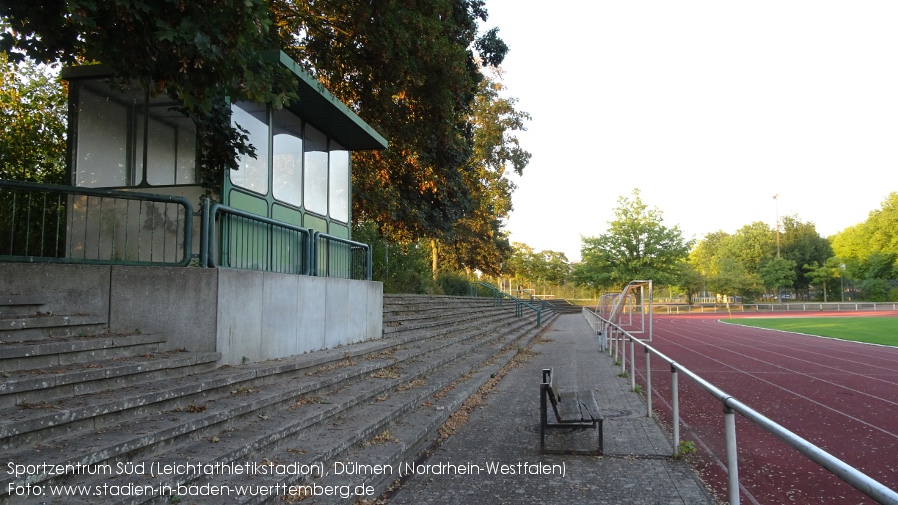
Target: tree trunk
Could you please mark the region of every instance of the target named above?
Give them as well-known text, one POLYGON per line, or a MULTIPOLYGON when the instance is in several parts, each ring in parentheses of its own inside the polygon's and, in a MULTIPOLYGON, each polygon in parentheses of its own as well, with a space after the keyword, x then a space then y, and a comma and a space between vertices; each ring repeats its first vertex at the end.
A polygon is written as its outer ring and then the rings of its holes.
POLYGON ((432 271, 433 279, 436 280, 437 278, 438 264, 437 247, 437 243, 435 239, 431 239, 432 257, 432 271))

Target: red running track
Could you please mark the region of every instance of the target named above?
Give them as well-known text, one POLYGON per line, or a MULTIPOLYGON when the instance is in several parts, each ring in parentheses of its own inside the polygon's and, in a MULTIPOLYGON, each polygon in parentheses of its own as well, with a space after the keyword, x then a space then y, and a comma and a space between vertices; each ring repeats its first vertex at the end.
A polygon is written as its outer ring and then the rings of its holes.
MULTIPOLYGON (((898 489, 898 349, 727 324, 719 315, 673 316, 655 316, 652 345, 661 352, 769 418, 892 489, 898 489)), ((867 504, 873 501, 765 431, 737 414, 736 421, 742 503, 770 505, 788 503, 867 504)), ((681 438, 693 441, 698 449, 696 465, 700 474, 725 502, 727 484, 723 405, 682 374, 679 381, 681 438)), ((670 424, 670 367, 655 356, 652 361, 653 407, 664 422, 670 424)), ((645 388, 645 355, 637 345, 636 379, 645 388)), ((898 317, 894 312, 877 316, 898 317)))

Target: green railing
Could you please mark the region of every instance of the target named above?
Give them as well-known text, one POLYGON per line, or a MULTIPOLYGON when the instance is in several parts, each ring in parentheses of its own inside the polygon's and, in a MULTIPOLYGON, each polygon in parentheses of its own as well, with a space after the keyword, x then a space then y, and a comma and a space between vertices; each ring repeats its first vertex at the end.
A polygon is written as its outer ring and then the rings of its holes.
POLYGON ((293 225, 225 206, 208 200, 204 200, 202 224, 202 238, 200 246, 200 265, 211 267, 221 267, 309 275, 311 271, 312 261, 311 249, 313 244, 309 230, 293 225))
POLYGON ((193 210, 189 201, 182 197, 0 180, 0 262, 38 262, 186 266, 192 259, 193 210))
POLYGON ((204 199, 200 216, 199 253, 194 255, 193 232, 195 215, 190 202, 184 197, 0 180, 0 261, 177 266, 188 266, 195 260, 202 267, 222 267, 370 281, 372 273, 371 249, 368 245, 318 232, 232 208, 204 199))
POLYGON ((312 271, 313 275, 361 280, 372 280, 372 265, 371 248, 366 244, 361 243, 315 231, 313 235, 312 243, 317 250, 317 254, 312 255, 313 266, 312 271))
POLYGON ((257 270, 359 280, 371 280, 372 267, 370 246, 365 244, 329 235, 225 206, 218 203, 211 203, 207 200, 203 209, 200 263, 205 266, 257 270))
POLYGON ((536 315, 536 325, 541 327, 542 316, 543 310, 547 308, 554 313, 555 307, 551 304, 542 300, 537 304, 533 303, 533 298, 528 302, 502 291, 497 287, 485 282, 479 281, 471 284, 471 292, 472 296, 479 296, 479 288, 483 288, 487 292, 489 296, 493 297, 496 305, 501 305, 505 300, 509 300, 513 302, 515 306, 515 313, 516 317, 522 317, 525 308, 532 310, 536 315))

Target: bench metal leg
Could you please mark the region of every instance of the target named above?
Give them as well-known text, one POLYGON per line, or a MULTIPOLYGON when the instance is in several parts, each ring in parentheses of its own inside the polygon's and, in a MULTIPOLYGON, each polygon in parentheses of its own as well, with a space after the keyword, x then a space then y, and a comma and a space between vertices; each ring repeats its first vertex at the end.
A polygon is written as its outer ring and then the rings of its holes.
POLYGON ((543 452, 545 448, 545 432, 547 424, 547 384, 543 382, 540 386, 540 451, 543 452))

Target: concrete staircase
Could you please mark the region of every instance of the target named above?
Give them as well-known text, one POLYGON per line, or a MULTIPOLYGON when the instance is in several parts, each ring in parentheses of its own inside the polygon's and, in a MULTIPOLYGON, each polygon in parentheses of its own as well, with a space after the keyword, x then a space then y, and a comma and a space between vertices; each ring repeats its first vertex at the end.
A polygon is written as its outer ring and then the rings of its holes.
MULTIPOLYGON (((23 465, 21 475, 0 472, 0 503, 21 503, 43 503, 272 503, 291 485, 366 486, 378 495, 397 475, 334 475, 334 462, 391 465, 414 460, 433 440, 438 427, 471 395, 541 331, 531 313, 515 318, 512 304, 496 306, 493 299, 385 295, 384 300, 384 339, 279 360, 214 368, 215 353, 156 352, 163 337, 136 333, 129 335, 84 334, 9 336, 4 331, 0 354, 0 442, 6 464, 23 465), (257 494, 236 495, 238 486, 253 485, 257 494), (60 490, 71 493, 88 492, 86 496, 60 496, 60 490), (214 496, 212 490, 230 493, 230 497, 214 496), (64 486, 54 494, 52 486, 64 486)), ((307 498, 304 503, 352 502, 374 496, 320 497, 307 498)), ((543 314, 544 327, 555 316, 543 314)))
POLYGON ((559 298, 554 298, 545 300, 550 303, 554 306, 556 311, 560 314, 578 314, 582 312, 582 306, 571 303, 567 300, 559 298))

